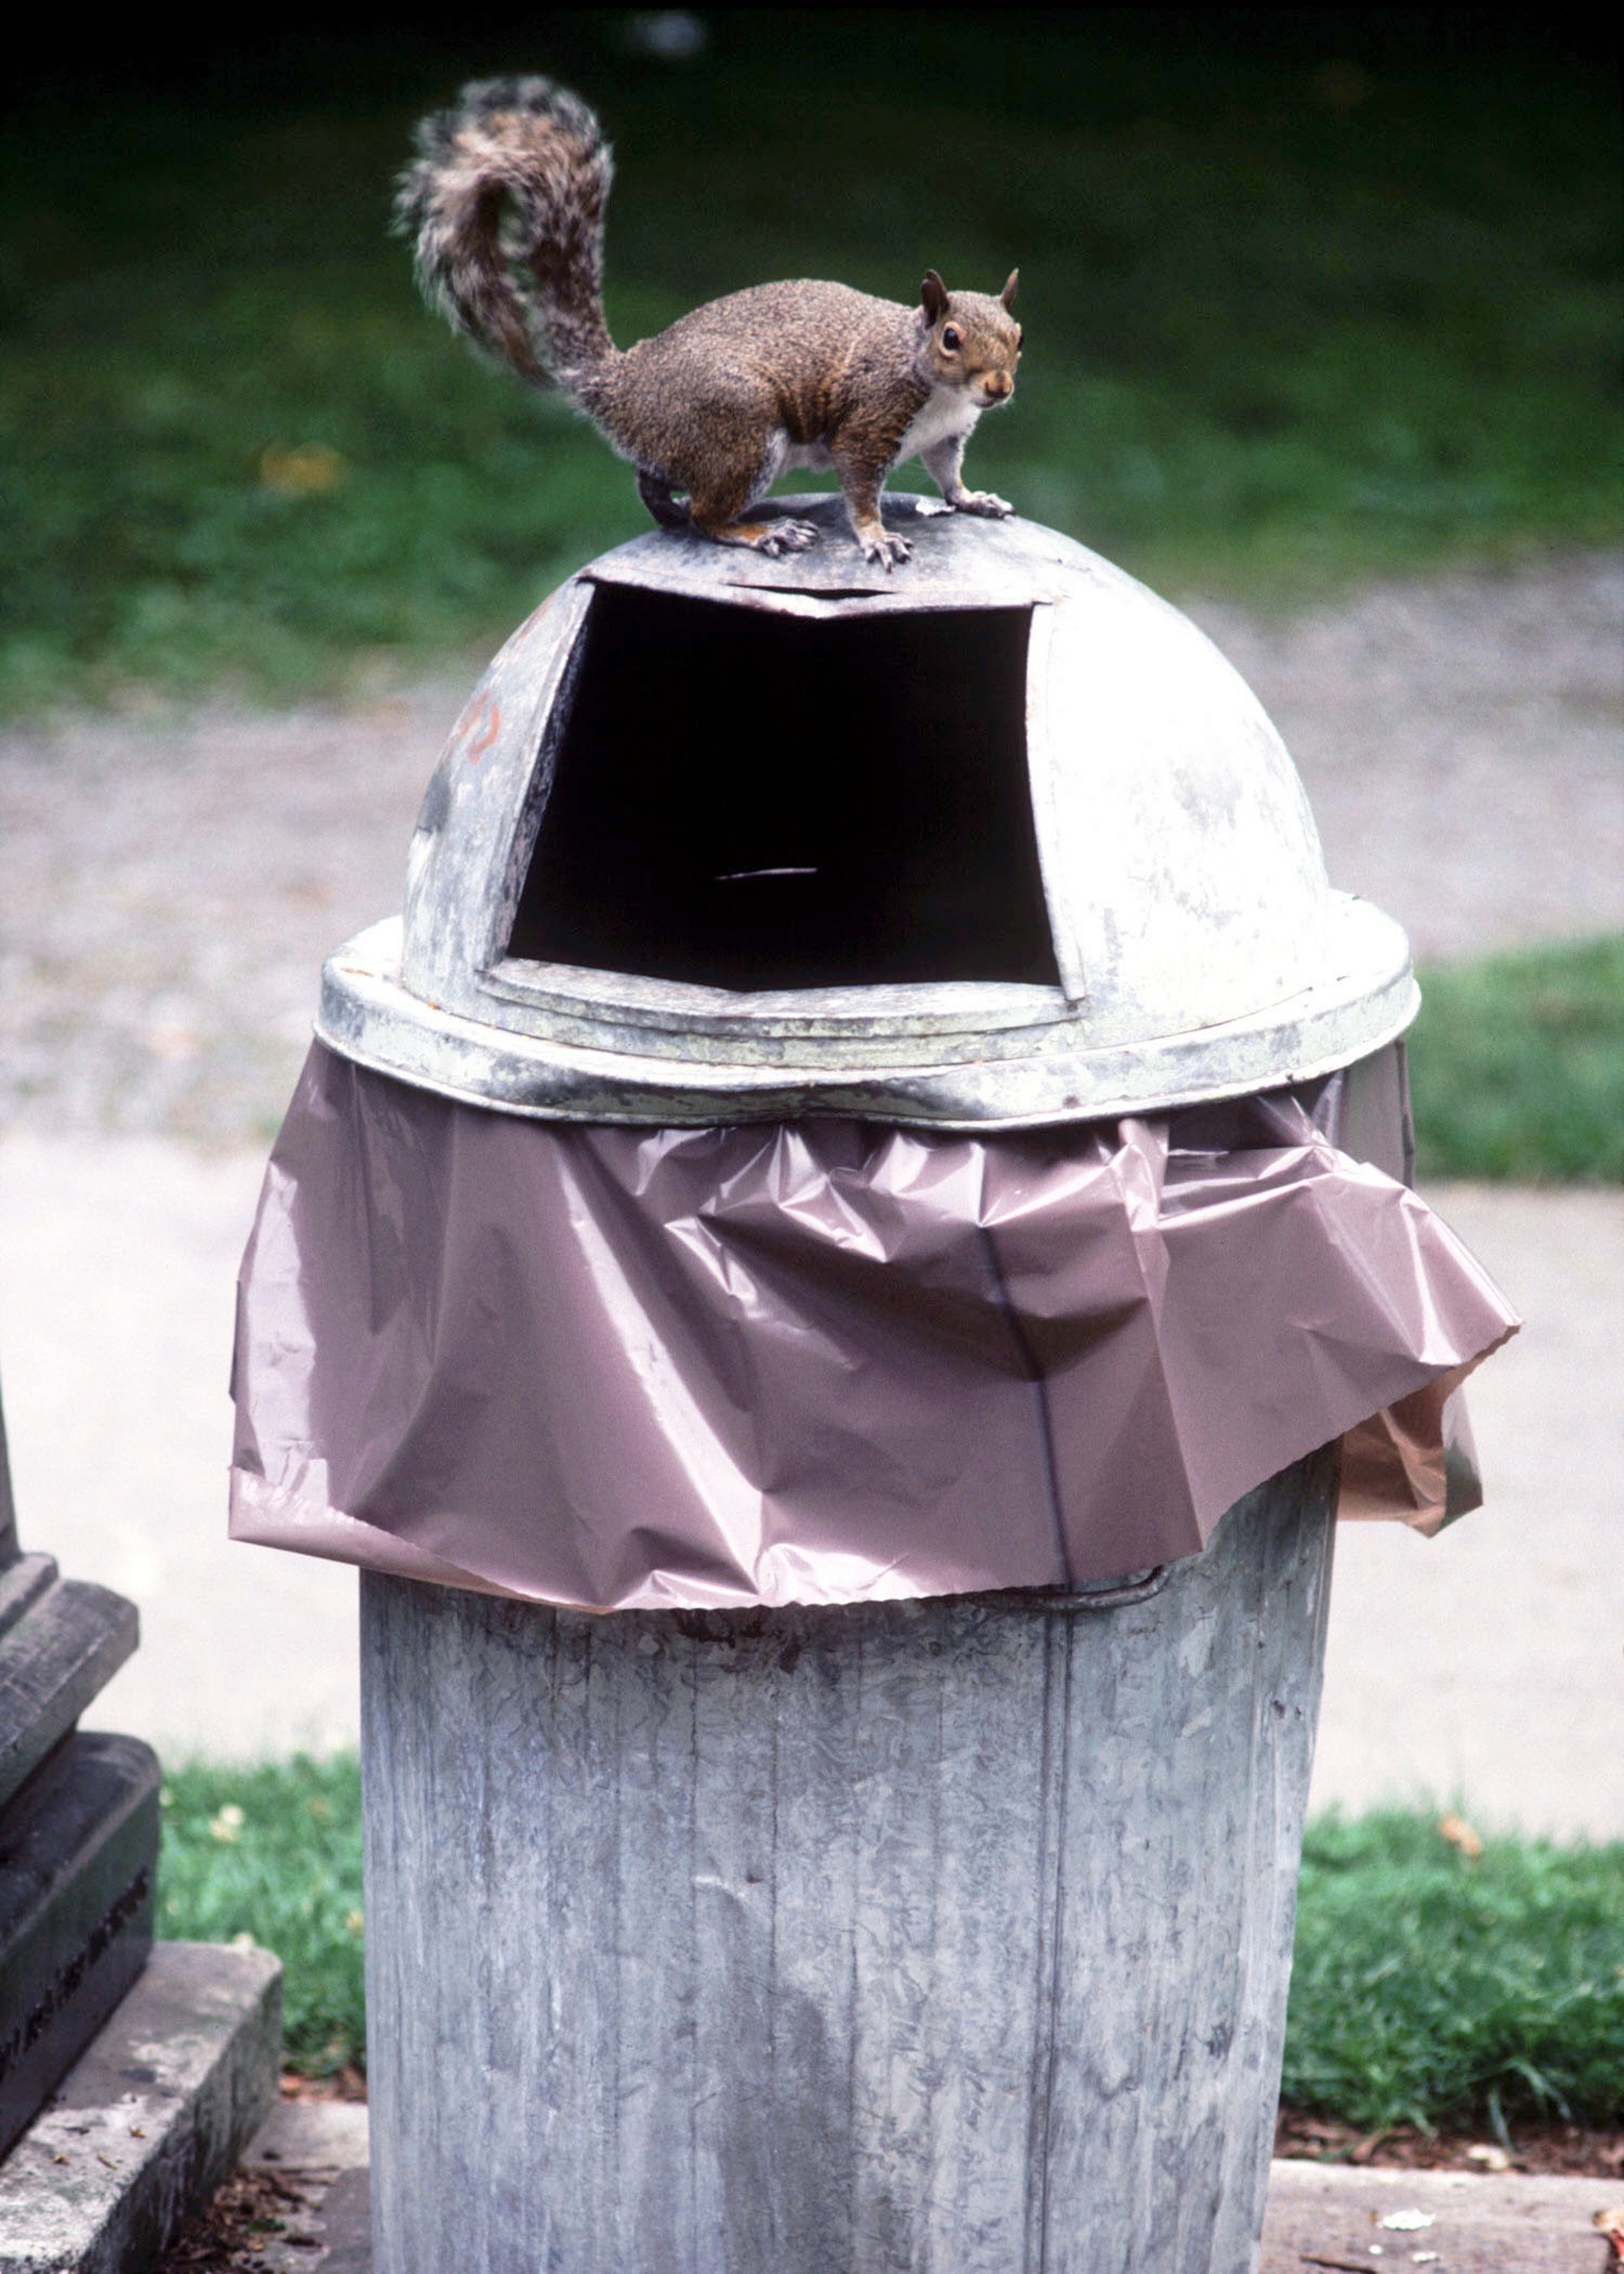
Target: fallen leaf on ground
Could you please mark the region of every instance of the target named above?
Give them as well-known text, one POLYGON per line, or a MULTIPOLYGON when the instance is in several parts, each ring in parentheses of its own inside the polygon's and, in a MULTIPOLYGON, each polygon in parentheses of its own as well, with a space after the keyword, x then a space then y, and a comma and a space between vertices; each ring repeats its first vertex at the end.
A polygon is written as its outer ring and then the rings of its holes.
POLYGON ((1389 2135, 1391 2127, 1383 2127, 1358 2140, 1350 2150, 1348 2159, 1350 2164, 1359 2165, 1369 2164, 1372 2159, 1376 2151, 1389 2135))

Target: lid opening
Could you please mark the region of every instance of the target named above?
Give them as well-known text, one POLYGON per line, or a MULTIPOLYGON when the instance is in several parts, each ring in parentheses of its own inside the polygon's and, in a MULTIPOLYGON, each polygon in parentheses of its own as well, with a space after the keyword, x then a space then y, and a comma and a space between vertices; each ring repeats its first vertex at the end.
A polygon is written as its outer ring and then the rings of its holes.
POLYGON ((1026 743, 1027 607, 918 612, 855 621, 810 621, 753 607, 600 585, 585 625, 580 667, 507 953, 512 957, 742 991, 967 981, 1059 985, 1033 828, 1026 743))

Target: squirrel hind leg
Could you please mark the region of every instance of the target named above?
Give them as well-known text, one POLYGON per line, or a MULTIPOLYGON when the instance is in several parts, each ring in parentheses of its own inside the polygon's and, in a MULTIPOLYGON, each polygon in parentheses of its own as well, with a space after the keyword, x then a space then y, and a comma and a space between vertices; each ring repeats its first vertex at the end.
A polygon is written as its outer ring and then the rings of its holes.
POLYGON ((688 505, 679 501, 675 487, 665 476, 654 470, 638 469, 637 485, 640 499, 656 523, 664 528, 680 529, 689 525, 691 516, 688 505))
POLYGON ((744 518, 766 493, 783 462, 785 437, 780 433, 771 434, 753 470, 746 475, 737 465, 719 471, 719 478, 710 482, 695 481, 690 488, 692 525, 710 541, 755 549, 771 558, 808 549, 816 544, 819 533, 812 523, 787 517, 756 523, 744 518))
POLYGON ((806 549, 816 542, 816 532, 811 524, 789 518, 756 524, 735 519, 714 520, 699 516, 687 502, 680 502, 673 485, 668 478, 656 471, 640 470, 636 479, 640 498, 657 524, 673 531, 695 526, 711 541, 748 546, 771 556, 806 549))
POLYGON ((813 524, 789 517, 762 523, 739 521, 710 523, 695 513, 692 524, 711 542, 755 549, 771 558, 811 548, 818 542, 818 531, 813 524))

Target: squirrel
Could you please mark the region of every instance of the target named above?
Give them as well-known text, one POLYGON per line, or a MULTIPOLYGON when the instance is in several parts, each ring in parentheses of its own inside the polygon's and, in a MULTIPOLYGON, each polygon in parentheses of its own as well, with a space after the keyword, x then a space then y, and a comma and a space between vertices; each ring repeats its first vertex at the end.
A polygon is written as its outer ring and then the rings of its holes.
POLYGON ((911 554, 909 539, 883 527, 878 505, 887 472, 902 459, 920 456, 951 510, 1000 518, 1014 511, 1002 498, 965 488, 960 474, 966 442, 982 410, 1011 397, 1022 332, 1011 313, 1019 271, 997 295, 950 291, 932 269, 914 307, 831 282, 804 280, 763 284, 708 303, 623 352, 611 339, 601 302, 604 213, 613 168, 597 117, 581 99, 542 76, 470 82, 454 107, 425 118, 417 131, 417 160, 400 178, 396 227, 415 238, 417 275, 425 295, 458 328, 536 386, 566 393, 635 468, 640 496, 657 523, 774 556, 814 544, 812 524, 788 517, 754 523, 747 516, 786 467, 833 468, 863 557, 888 570, 911 554))

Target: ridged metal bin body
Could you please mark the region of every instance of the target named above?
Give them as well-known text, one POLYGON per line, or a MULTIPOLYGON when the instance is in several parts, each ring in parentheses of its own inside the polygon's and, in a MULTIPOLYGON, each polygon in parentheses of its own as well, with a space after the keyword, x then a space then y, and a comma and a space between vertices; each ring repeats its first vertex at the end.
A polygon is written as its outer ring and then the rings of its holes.
POLYGON ((1258 2263, 1327 1596, 1334 1458, 1320 1455, 1237 1503, 1210 1547, 1139 1599, 1086 1610, 1019 1595, 741 1614, 566 1614, 365 1572, 362 1580, 369 2029, 377 2274, 1244 2274, 1258 2263))

